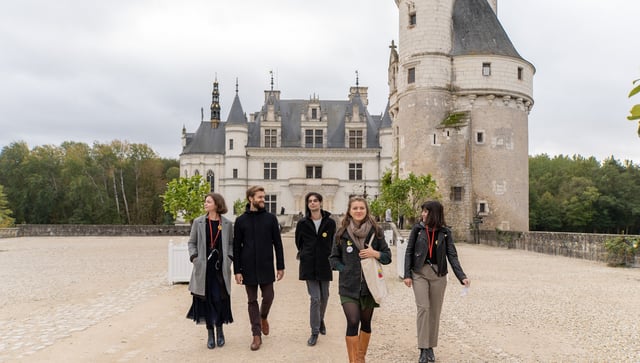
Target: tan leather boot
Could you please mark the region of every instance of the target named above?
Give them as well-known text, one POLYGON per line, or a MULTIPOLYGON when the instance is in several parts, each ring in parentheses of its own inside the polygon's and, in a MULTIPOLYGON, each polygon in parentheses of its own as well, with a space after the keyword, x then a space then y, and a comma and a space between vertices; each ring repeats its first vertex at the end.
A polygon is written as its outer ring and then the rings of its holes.
POLYGON ((359 344, 358 357, 357 362, 360 363, 365 363, 365 359, 366 353, 367 352, 370 339, 371 333, 368 333, 361 330, 359 336, 359 344))
POLYGON ((359 348, 359 337, 357 336, 346 336, 345 338, 347 349, 349 361, 349 363, 356 363, 357 361, 358 352, 359 348))

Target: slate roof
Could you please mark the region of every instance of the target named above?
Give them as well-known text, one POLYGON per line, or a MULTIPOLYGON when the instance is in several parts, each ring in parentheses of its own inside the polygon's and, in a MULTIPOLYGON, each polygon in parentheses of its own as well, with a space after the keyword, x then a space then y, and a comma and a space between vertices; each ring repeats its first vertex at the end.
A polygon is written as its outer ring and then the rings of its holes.
POLYGON ((213 128, 210 121, 202 121, 199 126, 198 130, 189 138, 187 136, 187 144, 184 148, 182 154, 225 154, 225 132, 224 123, 221 122, 217 128, 213 128))
POLYGON ((492 9, 487 0, 456 0, 453 9, 453 40, 452 55, 503 55, 523 59, 516 50, 492 9))

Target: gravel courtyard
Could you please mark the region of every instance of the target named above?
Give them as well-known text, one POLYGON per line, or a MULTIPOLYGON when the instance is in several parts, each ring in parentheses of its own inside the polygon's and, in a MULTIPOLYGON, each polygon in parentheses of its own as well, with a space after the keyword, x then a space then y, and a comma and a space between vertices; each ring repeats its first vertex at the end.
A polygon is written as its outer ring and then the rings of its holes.
MULTIPOLYGON (((168 284, 167 279, 169 237, 57 237, 0 239, 0 362, 337 362, 348 361, 344 341, 345 323, 337 292, 337 273, 334 278, 326 321, 328 331, 313 348, 306 345, 310 330, 308 324, 308 298, 305 285, 299 279, 292 232, 284 235, 286 271, 284 279, 275 285, 276 295, 270 318, 271 334, 263 338, 262 348, 255 352, 248 350, 251 340, 245 293, 242 286, 234 285, 232 293, 234 323, 225 327, 226 346, 212 350, 206 348, 206 328, 184 318, 191 301, 186 284, 168 284)), ((611 268, 602 263, 461 243, 457 245, 463 268, 472 281, 469 294, 461 297, 461 285, 450 275, 442 316, 439 344, 434 350, 438 362, 640 362, 640 269, 611 268)), ((374 314, 372 339, 367 357, 367 362, 417 362, 414 294, 397 277, 395 246, 391 248, 395 262, 386 267, 390 296, 374 314)))

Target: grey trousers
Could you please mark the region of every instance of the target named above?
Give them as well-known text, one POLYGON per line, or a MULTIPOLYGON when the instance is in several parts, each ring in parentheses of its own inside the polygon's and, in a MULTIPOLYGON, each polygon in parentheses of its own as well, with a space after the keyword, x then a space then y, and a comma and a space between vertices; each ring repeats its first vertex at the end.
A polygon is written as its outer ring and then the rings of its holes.
POLYGON ((433 270, 430 265, 426 264, 419 272, 413 271, 413 276, 412 283, 417 310, 417 330, 418 348, 422 349, 435 347, 437 346, 440 317, 447 281, 447 276, 439 277, 433 270))
POLYGON ((326 310, 329 297, 329 289, 330 281, 308 280, 306 282, 307 288, 310 298, 310 325, 312 334, 319 334, 320 327, 325 315, 326 310))

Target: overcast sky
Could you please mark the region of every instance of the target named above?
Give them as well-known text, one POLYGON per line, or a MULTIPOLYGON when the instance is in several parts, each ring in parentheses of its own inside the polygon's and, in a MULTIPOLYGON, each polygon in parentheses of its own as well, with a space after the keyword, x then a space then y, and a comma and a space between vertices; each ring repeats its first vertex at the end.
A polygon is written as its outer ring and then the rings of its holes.
MULTIPOLYGON (((0 14, 0 148, 16 141, 26 141, 29 147, 70 141, 107 143, 115 139, 148 144, 163 157, 178 159, 181 149, 181 129, 194 133, 201 119, 200 110, 203 106, 208 120, 213 78, 216 74, 220 83, 222 116, 225 121, 235 93, 235 80, 238 76, 240 97, 246 114, 260 110, 272 69, 283 98, 307 100, 312 93, 323 99, 346 99, 349 87, 355 85, 355 70, 359 71, 361 85, 369 87, 369 113, 381 114, 388 99, 387 72, 390 40, 398 40, 398 10, 393 0, 325 0, 318 2, 295 0, 254 0, 232 1, 210 0, 116 0, 112 1, 62 0, 58 1, 22 0, 4 2, 0 14)), ((529 154, 595 156, 599 161, 610 156, 640 163, 640 139, 636 134, 637 123, 625 119, 633 103, 640 103, 640 97, 627 99, 633 80, 640 77, 640 29, 637 22, 640 0, 498 0, 498 16, 519 53, 536 67, 534 82, 534 106, 529 119, 529 154)))

